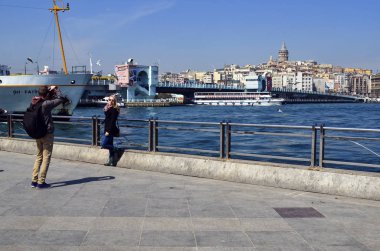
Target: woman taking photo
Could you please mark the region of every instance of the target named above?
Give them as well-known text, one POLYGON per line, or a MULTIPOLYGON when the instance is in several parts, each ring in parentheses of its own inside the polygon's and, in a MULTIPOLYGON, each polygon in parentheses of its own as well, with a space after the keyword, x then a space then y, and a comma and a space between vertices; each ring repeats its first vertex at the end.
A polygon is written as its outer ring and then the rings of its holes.
POLYGON ((108 100, 107 104, 104 108, 105 117, 104 124, 104 137, 101 146, 101 148, 108 149, 109 151, 109 157, 108 161, 103 165, 110 166, 116 166, 117 161, 118 157, 118 149, 115 148, 113 144, 113 138, 119 136, 119 129, 117 126, 117 121, 120 110, 119 106, 117 104, 115 95, 111 95, 108 100))

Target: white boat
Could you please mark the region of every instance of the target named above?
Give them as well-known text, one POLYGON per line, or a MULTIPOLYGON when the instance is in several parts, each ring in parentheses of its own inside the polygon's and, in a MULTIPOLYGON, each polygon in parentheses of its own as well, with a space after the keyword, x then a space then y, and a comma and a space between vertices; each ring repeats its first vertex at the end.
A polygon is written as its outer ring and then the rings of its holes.
MULTIPOLYGON (((125 107, 125 101, 122 96, 118 93, 114 94, 114 95, 116 98, 117 103, 119 107, 125 107)), ((100 100, 94 102, 97 104, 99 104, 104 105, 108 103, 109 97, 110 96, 107 96, 100 100)))
POLYGON ((272 97, 271 93, 267 92, 195 92, 194 95, 194 103, 201 105, 211 105, 234 106, 265 106, 278 105, 282 105, 285 99, 280 98, 276 98, 272 97))
POLYGON ((57 29, 60 40, 64 72, 62 73, 58 73, 50 71, 46 68, 45 70, 34 75, 11 75, 9 66, 4 65, 0 65, 0 108, 8 110, 9 113, 24 113, 30 104, 33 97, 38 95, 38 88, 45 85, 55 85, 60 87, 62 94, 69 98, 70 103, 66 105, 60 105, 53 110, 53 114, 58 115, 71 115, 78 103, 83 93, 88 82, 91 80, 92 74, 82 73, 68 73, 66 63, 58 21, 58 11, 70 10, 68 6, 62 8, 57 6, 55 0, 53 0, 54 8, 50 10, 56 15, 57 29))

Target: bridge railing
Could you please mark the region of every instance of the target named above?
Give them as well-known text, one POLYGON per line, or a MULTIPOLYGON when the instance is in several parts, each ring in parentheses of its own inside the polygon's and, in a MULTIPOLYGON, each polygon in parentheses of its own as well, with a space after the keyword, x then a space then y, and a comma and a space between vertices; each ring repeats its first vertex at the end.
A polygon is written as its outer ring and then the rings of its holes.
MULTIPOLYGON (((262 161, 272 163, 297 164, 315 167, 328 167, 380 172, 380 129, 344 128, 317 126, 274 125, 264 124, 252 124, 234 123, 226 121, 218 122, 177 121, 153 119, 129 119, 119 118, 119 124, 122 136, 115 139, 115 143, 124 148, 155 152, 162 152, 198 155, 216 157, 223 159, 233 159, 262 161)), ((67 144, 80 144, 92 146, 100 146, 103 133, 103 119, 98 116, 88 117, 71 117, 55 116, 55 140, 67 144)), ((0 117, 0 137, 30 139, 22 127, 22 115, 12 114, 0 117)))

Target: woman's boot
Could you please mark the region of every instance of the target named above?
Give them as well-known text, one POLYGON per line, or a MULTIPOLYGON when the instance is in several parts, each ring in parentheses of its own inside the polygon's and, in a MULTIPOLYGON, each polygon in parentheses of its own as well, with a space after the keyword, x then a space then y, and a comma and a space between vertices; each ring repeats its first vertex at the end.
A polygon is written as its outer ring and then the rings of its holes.
POLYGON ((113 165, 114 161, 114 151, 110 150, 109 151, 109 155, 108 162, 107 162, 103 165, 108 166, 109 166, 113 165))
POLYGON ((116 166, 119 159, 118 151, 115 149, 114 148, 112 162, 112 166, 116 166))

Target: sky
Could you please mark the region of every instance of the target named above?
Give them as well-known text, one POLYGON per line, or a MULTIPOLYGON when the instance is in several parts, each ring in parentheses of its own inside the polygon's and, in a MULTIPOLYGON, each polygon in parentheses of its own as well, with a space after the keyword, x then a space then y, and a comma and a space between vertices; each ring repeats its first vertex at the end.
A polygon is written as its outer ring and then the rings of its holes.
MULTIPOLYGON (((89 59, 91 55, 94 65, 94 71, 102 70, 103 74, 113 73, 115 64, 122 64, 132 57, 137 64, 150 65, 159 65, 160 72, 178 72, 190 69, 200 71, 209 71, 227 64, 254 65, 267 62, 271 55, 275 60, 283 41, 289 50, 289 60, 314 60, 319 63, 370 69, 377 73, 380 69, 380 1, 374 0, 206 0, 71 0, 70 11, 59 14, 67 61, 69 70, 74 65, 86 65, 89 70, 89 59), (100 59, 100 67, 94 63, 100 59)), ((52 7, 52 0, 0 0, 0 64, 10 65, 12 73, 23 72, 26 65, 28 72, 36 68, 36 64, 26 63, 29 56, 41 67, 48 64, 50 68, 61 69, 62 64, 53 15, 48 9, 52 7)), ((59 6, 64 2, 57 0, 59 6)))

